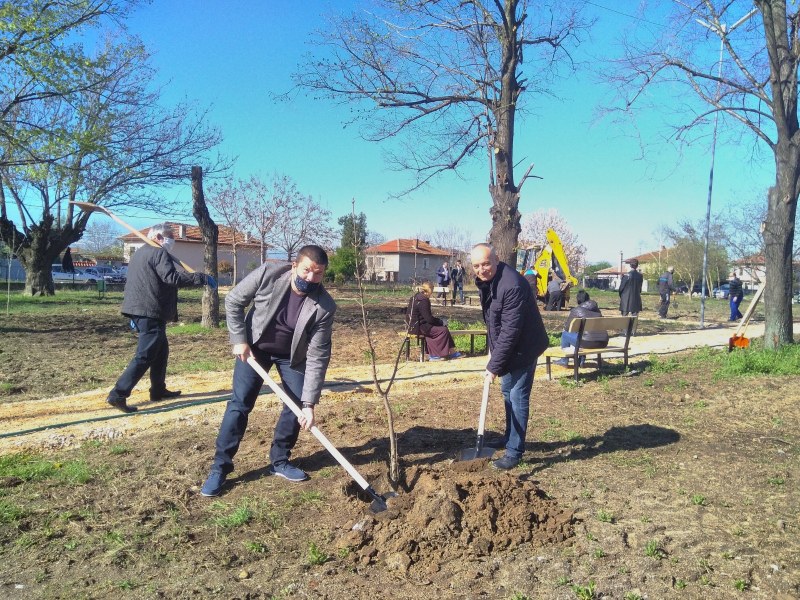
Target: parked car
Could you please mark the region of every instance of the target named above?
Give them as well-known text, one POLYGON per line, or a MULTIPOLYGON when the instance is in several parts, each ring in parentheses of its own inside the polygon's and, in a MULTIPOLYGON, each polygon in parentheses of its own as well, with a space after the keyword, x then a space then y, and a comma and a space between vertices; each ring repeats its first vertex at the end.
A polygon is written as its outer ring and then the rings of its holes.
POLYGON ((76 268, 74 273, 64 271, 61 265, 52 265, 51 268, 52 278, 54 282, 71 283, 84 283, 88 285, 95 285, 98 279, 97 277, 86 273, 80 269, 76 268))
POLYGON ((714 288, 712 293, 714 298, 723 299, 729 299, 729 285, 730 284, 726 283, 714 288))
POLYGON ((123 284, 126 282, 126 278, 118 273, 113 268, 106 266, 98 266, 96 267, 91 267, 84 269, 85 273, 94 277, 98 280, 102 279, 109 283, 119 283, 123 284))

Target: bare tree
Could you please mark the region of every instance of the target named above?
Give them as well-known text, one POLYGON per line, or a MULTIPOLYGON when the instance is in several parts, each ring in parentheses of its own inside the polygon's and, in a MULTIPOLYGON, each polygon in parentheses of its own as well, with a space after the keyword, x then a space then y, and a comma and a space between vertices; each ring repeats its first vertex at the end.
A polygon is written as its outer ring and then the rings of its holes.
POLYGON ((90 254, 98 254, 114 246, 121 246, 121 242, 118 238, 122 232, 111 220, 93 220, 86 228, 81 240, 81 249, 90 254))
POLYGON ((279 210, 280 204, 284 195, 281 190, 285 188, 285 182, 288 178, 275 174, 272 183, 268 184, 256 176, 252 176, 247 183, 247 190, 245 199, 244 212, 246 218, 260 242, 260 261, 262 265, 266 259, 268 251, 268 238, 274 227, 279 210))
POLYGON ((532 169, 532 163, 520 179, 515 178, 514 139, 517 114, 525 91, 545 93, 559 66, 572 63, 569 51, 588 24, 580 20, 578 2, 547 0, 378 0, 373 11, 333 17, 329 28, 314 39, 324 58, 312 59, 295 78, 297 85, 341 102, 363 105, 366 99, 375 110, 360 111, 366 140, 385 141, 403 133, 405 143, 388 157, 395 166, 416 173, 415 190, 443 172, 459 169, 472 158, 488 162, 492 225, 489 237, 502 260, 512 260, 520 228, 519 202, 521 189, 532 169), (523 59, 535 78, 531 84, 522 72, 523 59))
MULTIPOLYGON (((724 212, 720 212, 716 218, 723 229, 724 241, 728 248, 729 257, 738 259, 758 256, 763 257, 765 252, 764 239, 760 230, 761 224, 766 221, 767 213, 766 192, 764 196, 730 203, 724 212)), ((800 240, 795 236, 792 253, 793 260, 797 260, 800 255, 800 240)), ((795 230, 797 230, 798 213, 795 217, 795 230)))
POLYGON ((547 229, 553 229, 558 235, 564 250, 570 270, 573 274, 582 272, 585 267, 586 247, 580 243, 578 237, 572 230, 561 214, 555 208, 546 210, 539 210, 524 216, 522 220, 522 232, 520 236, 521 244, 528 246, 537 245, 543 246, 547 243, 546 238, 547 229))
POLYGON ((245 236, 245 231, 250 222, 247 212, 249 189, 247 182, 227 178, 225 181, 211 187, 207 201, 209 205, 217 214, 221 216, 225 224, 230 228, 233 259, 233 286, 238 282, 238 245, 245 236))
POLYGON ((464 259, 471 249, 473 239, 471 233, 456 226, 452 226, 445 229, 435 231, 432 240, 432 245, 450 251, 450 255, 451 261, 457 259, 464 259))
POLYGON ((204 118, 187 105, 166 108, 159 106, 160 90, 153 91, 148 83, 154 78, 144 48, 134 39, 123 39, 118 45, 107 43, 101 52, 106 85, 74 94, 69 100, 61 98, 49 99, 39 106, 52 114, 53 127, 65 133, 58 141, 41 141, 35 153, 51 158, 35 166, 0 168, 0 240, 16 238, 20 245, 19 259, 26 270, 26 294, 54 294, 50 265, 64 249, 81 238, 91 213, 76 211, 69 202, 77 200, 111 207, 122 206, 161 211, 168 207, 162 198, 155 196, 154 188, 181 180, 187 181, 192 163, 204 161, 206 174, 219 172, 224 166, 217 160, 204 160, 220 139, 218 132, 204 125, 204 118), (17 208, 19 226, 9 218, 7 202, 17 208))
POLYGON ((718 115, 739 126, 737 134, 748 134, 766 145, 774 157, 775 182, 768 192, 766 216, 762 224, 767 276, 765 294, 765 347, 773 349, 793 342, 791 299, 792 285, 792 254, 798 193, 800 189, 800 119, 798 115, 798 67, 800 63, 800 16, 796 2, 788 6, 786 0, 699 0, 689 4, 685 2, 674 3, 674 26, 665 29, 662 37, 648 42, 628 39, 617 82, 622 90, 625 110, 629 111, 649 97, 648 90, 660 84, 680 98, 675 104, 680 121, 675 130, 677 139, 689 142, 708 131, 707 120, 718 115), (722 61, 712 61, 707 58, 713 49, 708 38, 720 40, 722 61))
POLYGON ((297 189, 295 184, 289 177, 274 180, 277 204, 274 225, 267 237, 268 243, 275 248, 284 252, 288 260, 293 260, 296 252, 304 245, 314 243, 326 248, 332 248, 337 237, 331 223, 331 212, 324 208, 310 196, 303 196, 297 189))

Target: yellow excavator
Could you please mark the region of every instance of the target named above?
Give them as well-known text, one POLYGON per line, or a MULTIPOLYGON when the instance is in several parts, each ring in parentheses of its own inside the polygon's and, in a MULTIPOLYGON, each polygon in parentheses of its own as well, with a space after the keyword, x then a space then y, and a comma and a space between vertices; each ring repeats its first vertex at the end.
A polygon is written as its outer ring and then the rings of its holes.
POLYGON ((537 296, 541 299, 545 299, 547 292, 548 276, 551 270, 564 282, 563 292, 568 302, 569 296, 569 288, 578 285, 578 280, 571 274, 561 241, 553 229, 548 229, 546 233, 546 242, 543 246, 535 244, 522 247, 517 249, 517 270, 524 275, 536 275, 537 296))

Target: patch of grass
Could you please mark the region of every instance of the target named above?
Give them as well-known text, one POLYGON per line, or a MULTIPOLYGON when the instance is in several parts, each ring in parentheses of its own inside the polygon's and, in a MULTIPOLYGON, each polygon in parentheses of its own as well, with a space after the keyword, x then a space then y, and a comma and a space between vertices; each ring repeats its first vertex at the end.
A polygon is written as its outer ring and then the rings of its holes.
POLYGON ((774 476, 776 477, 771 477, 767 480, 770 485, 777 486, 783 485, 785 483, 785 479, 783 477, 779 476, 774 476))
POLYGON ((591 490, 585 489, 581 491, 580 496, 585 499, 590 499, 593 497, 593 493, 591 490))
POLYGON ((716 379, 732 376, 768 375, 800 375, 800 347, 796 344, 790 346, 786 346, 776 351, 766 350, 762 348, 749 348, 727 353, 722 361, 720 366, 715 374, 716 379))
POLYGON ((249 500, 245 498, 239 504, 230 510, 230 507, 221 502, 215 502, 211 505, 211 509, 217 512, 222 513, 212 519, 212 523, 218 527, 226 529, 232 529, 240 527, 250 522, 254 516, 249 500))
POLYGON ((594 581, 590 581, 588 585, 583 586, 576 584, 572 584, 571 588, 576 597, 580 600, 594 600, 597 598, 596 591, 596 585, 594 581))
POLYGON ((268 549, 267 545, 262 542, 256 541, 249 541, 244 543, 245 548, 250 552, 256 554, 264 554, 268 553, 268 549))
POLYGON ((329 467, 324 467, 319 470, 316 474, 318 477, 326 479, 332 477, 337 468, 328 466, 329 467))
POLYGON ((18 453, 0 457, 0 477, 13 477, 28 481, 56 480, 68 484, 84 484, 91 480, 93 474, 84 460, 73 460, 62 463, 50 461, 32 453, 18 453))
POLYGON ((201 335, 208 334, 214 330, 212 329, 203 327, 201 323, 184 323, 186 324, 173 325, 168 328, 168 335, 174 335, 178 336, 183 335, 201 335))
POLYGON ((510 598, 510 600, 531 600, 531 598, 527 595, 523 593, 516 591, 518 592, 514 592, 510 598))
POLYGON ((599 548, 596 548, 593 553, 593 557, 596 559, 602 558, 606 556, 606 554, 603 549, 599 548))
POLYGON ((664 556, 664 552, 661 548, 659 542, 656 540, 651 540, 646 543, 645 549, 645 555, 651 558, 658 560, 662 559, 664 556))
POLYGON ((693 405, 694 408, 699 409, 703 409, 708 407, 708 405, 707 401, 703 400, 697 400, 693 405))
POLYGON ((597 519, 602 522, 607 523, 614 523, 614 517, 613 513, 608 512, 602 509, 597 513, 597 519))
POLYGON ((748 581, 744 579, 738 579, 734 581, 734 588, 738 591, 742 592, 747 590, 748 588, 749 590, 750 585, 748 581))
POLYGON ((10 395, 15 391, 16 387, 12 384, 8 382, 0 382, 0 394, 5 394, 10 395))
POLYGON ((116 583, 116 587, 122 590, 132 590, 139 587, 139 584, 129 579, 125 579, 116 583))
POLYGON ((113 444, 109 449, 109 453, 113 455, 123 455, 129 453, 130 451, 129 447, 123 444, 113 444))
POLYGON ((0 523, 12 523, 17 521, 24 517, 26 513, 24 510, 15 504, 4 500, 0 500, 0 523))
POLYGON ((565 586, 569 584, 570 583, 570 579, 566 576, 562 575, 556 581, 556 585, 559 586, 565 586))
POLYGON ((704 495, 700 494, 694 494, 690 497, 692 504, 699 506, 707 506, 707 499, 704 495))
POLYGON ((315 542, 310 542, 309 547, 307 559, 309 565, 322 565, 330 559, 330 556, 317 546, 315 542))
POLYGON ((655 355, 650 355, 646 363, 645 370, 652 374, 666 374, 671 373, 679 369, 681 366, 680 362, 675 358, 671 357, 667 359, 662 359, 655 355))
POLYGON ((626 592, 624 596, 624 600, 643 600, 643 596, 640 594, 636 592, 628 591, 630 592, 626 592))
POLYGON ((677 580, 676 578, 674 585, 675 589, 680 590, 682 590, 686 588, 687 584, 683 579, 679 578, 677 580))
MULTIPOLYGON (((226 367, 226 363, 220 363, 219 360, 206 359, 204 360, 198 360, 177 365, 173 368, 176 373, 210 372, 220 371, 226 367)), ((169 368, 173 369, 172 364, 169 368)))

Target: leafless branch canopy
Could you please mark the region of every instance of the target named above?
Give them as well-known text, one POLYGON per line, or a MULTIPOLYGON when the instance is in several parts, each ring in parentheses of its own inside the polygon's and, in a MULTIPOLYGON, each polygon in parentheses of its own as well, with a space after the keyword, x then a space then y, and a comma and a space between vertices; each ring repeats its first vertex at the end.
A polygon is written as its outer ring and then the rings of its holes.
POLYGON ((502 113, 517 110, 522 91, 545 93, 560 64, 572 64, 569 47, 588 24, 580 20, 577 9, 569 3, 545 0, 378 0, 373 11, 333 17, 328 28, 314 42, 318 49, 295 77, 297 87, 355 107, 352 122, 360 122, 365 140, 386 141, 404 133, 387 155, 394 168, 410 170, 416 174, 415 190, 443 171, 456 170, 466 161, 476 156, 476 150, 492 148, 502 113), (523 74, 523 61, 530 75, 523 74))

